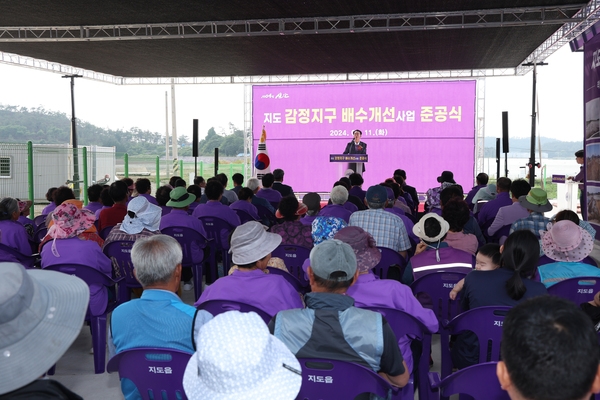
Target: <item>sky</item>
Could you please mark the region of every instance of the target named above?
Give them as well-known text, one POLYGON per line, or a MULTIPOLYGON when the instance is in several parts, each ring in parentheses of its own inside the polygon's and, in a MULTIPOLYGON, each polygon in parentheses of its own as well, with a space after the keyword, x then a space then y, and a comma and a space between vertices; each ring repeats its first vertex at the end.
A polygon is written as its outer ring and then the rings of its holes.
MULTIPOLYGON (((123 86, 80 78, 75 83, 76 118, 100 127, 112 129, 128 129, 134 127, 160 133, 165 133, 165 91, 170 96, 170 85, 123 86)), ((538 67, 537 84, 539 107, 539 135, 565 141, 583 141, 583 53, 572 53, 568 46, 564 46, 546 60, 547 66, 538 67)), ((244 128, 244 85, 240 84, 176 85, 177 134, 192 137, 192 119, 198 119, 200 140, 212 126, 219 132, 228 132, 229 122, 238 128, 244 128)), ((40 106, 47 110, 58 111, 71 115, 70 80, 61 78, 60 74, 0 63, 0 104, 34 108, 40 106)), ((485 137, 501 137, 502 131, 501 116, 503 111, 509 111, 509 136, 514 137, 529 137, 531 133, 532 87, 532 72, 522 77, 495 77, 485 79, 485 137)), ((171 113, 169 108, 169 132, 172 130, 171 113)))

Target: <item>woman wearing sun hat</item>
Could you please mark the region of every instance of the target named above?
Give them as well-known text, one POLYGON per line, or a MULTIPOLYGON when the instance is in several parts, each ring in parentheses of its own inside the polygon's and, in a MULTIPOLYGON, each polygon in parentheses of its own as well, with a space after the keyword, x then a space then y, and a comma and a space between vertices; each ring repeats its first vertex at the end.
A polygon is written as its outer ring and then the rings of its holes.
POLYGON ((312 228, 300 222, 300 218, 308 211, 308 207, 302 203, 299 203, 297 199, 293 196, 287 196, 281 199, 278 209, 275 214, 277 218, 283 218, 284 222, 271 227, 270 232, 278 234, 282 237, 282 243, 287 244, 305 247, 309 249, 313 247, 313 242, 311 234, 312 228))
POLYGON ((208 300, 229 300, 236 301, 251 305, 264 311, 271 316, 275 315, 278 311, 303 307, 299 294, 282 276, 273 274, 265 274, 264 272, 271 257, 271 252, 281 244, 281 236, 267 232, 262 224, 256 221, 250 221, 236 228, 231 237, 231 246, 229 251, 232 255, 232 260, 239 268, 230 275, 220 278, 204 290, 204 291, 194 306, 198 306, 208 300))
POLYGON ((548 225, 548 230, 540 232, 542 239, 541 241, 544 254, 555 262, 538 267, 538 272, 540 280, 547 288, 563 280, 571 278, 587 276, 600 277, 600 269, 591 265, 580 262, 592 252, 594 243, 593 239, 587 231, 569 220, 563 220, 548 225))
MULTIPOLYGON (((90 266, 109 276, 113 273, 110 259, 102 253, 102 239, 95 233, 85 232, 94 225, 95 217, 90 211, 81 209, 71 203, 63 203, 55 208, 51 215, 53 222, 40 246, 41 264, 43 269, 50 265, 64 264, 81 264, 90 266)), ((102 285, 90 285, 90 310, 95 315, 103 313, 106 308, 108 300, 107 288, 102 285)))
MULTIPOLYGON (((372 236, 361 228, 356 226, 350 226, 339 230, 333 238, 343 241, 351 246, 356 256, 359 275, 354 285, 347 289, 346 294, 355 299, 355 307, 384 307, 396 309, 410 314, 421 322, 433 333, 438 330, 438 321, 433 311, 423 307, 412 293, 410 287, 392 279, 380 279, 373 274, 372 270, 380 261, 381 255, 372 236)), ((399 347, 408 367, 412 372, 413 366, 413 358, 411 350, 411 339, 405 336, 398 338, 399 347)))

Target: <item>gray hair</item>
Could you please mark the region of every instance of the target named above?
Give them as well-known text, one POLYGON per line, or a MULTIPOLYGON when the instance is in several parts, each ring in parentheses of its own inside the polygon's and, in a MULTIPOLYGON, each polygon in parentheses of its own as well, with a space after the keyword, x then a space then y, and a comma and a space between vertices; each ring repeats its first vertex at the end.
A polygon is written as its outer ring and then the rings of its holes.
POLYGON ((249 178, 247 182, 247 187, 253 191, 253 192, 260 187, 260 181, 256 178, 249 178))
POLYGON ((344 204, 348 199, 348 191, 344 186, 340 185, 338 185, 333 188, 330 193, 330 198, 333 204, 344 204))
POLYGON ((13 212, 19 212, 18 202, 15 198, 9 197, 5 197, 0 200, 0 220, 8 220, 12 219, 13 212))
POLYGON ((182 250, 180 244, 173 238, 166 235, 158 234, 143 238, 137 239, 134 244, 131 251, 131 257, 136 273, 137 278, 143 287, 147 287, 159 283, 164 283, 169 281, 175 271, 177 265, 181 264, 182 260, 182 250))

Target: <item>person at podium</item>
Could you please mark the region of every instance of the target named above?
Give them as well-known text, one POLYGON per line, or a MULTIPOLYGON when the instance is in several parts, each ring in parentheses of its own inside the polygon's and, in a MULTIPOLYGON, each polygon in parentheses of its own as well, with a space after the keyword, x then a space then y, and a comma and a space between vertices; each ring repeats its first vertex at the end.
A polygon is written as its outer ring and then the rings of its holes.
MULTIPOLYGON (((367 154, 367 144, 361 141, 362 132, 357 129, 353 131, 353 140, 349 143, 347 145, 343 153, 344 154, 367 154)), ((357 172, 357 163, 349 163, 348 168, 353 170, 353 171, 357 172)), ((363 162, 363 166, 362 171, 363 173, 367 170, 363 162)))

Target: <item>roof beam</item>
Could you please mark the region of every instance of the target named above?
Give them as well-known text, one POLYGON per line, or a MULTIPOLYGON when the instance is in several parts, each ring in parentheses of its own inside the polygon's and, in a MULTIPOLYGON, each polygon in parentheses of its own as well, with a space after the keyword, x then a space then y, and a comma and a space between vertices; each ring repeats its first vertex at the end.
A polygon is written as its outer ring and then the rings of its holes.
POLYGON ((581 22, 584 17, 570 17, 587 5, 574 5, 446 12, 373 15, 360 15, 333 17, 285 18, 258 20, 215 21, 175 23, 66 26, 32 26, 0 27, 0 42, 55 42, 167 39, 265 36, 310 34, 361 33, 434 30, 439 29, 491 28, 541 25, 558 25, 581 22))

